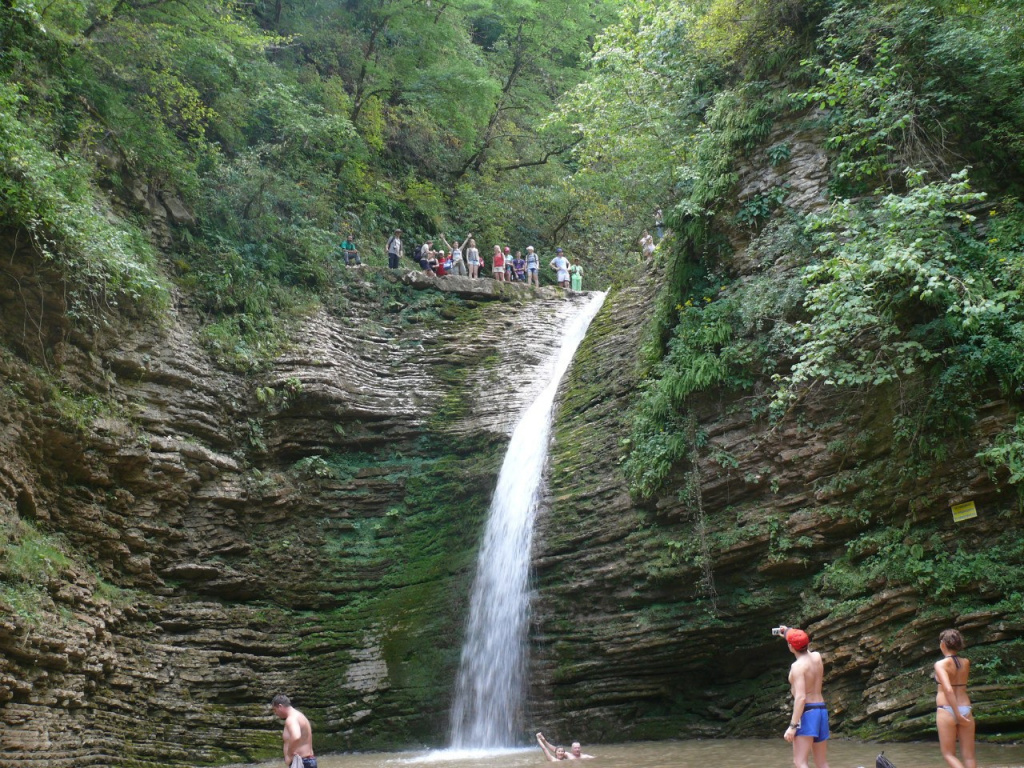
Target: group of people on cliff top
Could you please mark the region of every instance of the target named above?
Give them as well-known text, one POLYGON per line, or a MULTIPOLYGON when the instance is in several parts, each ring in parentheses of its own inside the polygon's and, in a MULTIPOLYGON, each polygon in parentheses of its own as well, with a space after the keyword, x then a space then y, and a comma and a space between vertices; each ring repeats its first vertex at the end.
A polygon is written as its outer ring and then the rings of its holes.
MULTIPOLYGON (((409 254, 411 259, 425 273, 431 276, 443 277, 449 275, 462 276, 474 279, 486 276, 487 260, 478 247, 472 233, 468 233, 461 244, 457 238, 451 244, 443 233, 436 238, 429 237, 409 254), (435 242, 444 245, 435 249, 435 242)), ((491 276, 498 282, 515 282, 540 287, 541 258, 532 244, 526 247, 525 252, 518 250, 513 254, 509 246, 494 245, 491 254, 491 276)), ((555 256, 549 261, 549 267, 556 272, 556 279, 561 287, 582 290, 582 265, 573 265, 564 254, 563 248, 555 248, 555 256)), ((401 230, 396 228, 387 244, 389 267, 397 270, 404 252, 401 230)))
MULTIPOLYGON (((388 267, 398 269, 404 256, 408 256, 418 268, 428 275, 438 277, 453 275, 475 279, 487 276, 487 260, 478 248, 471 232, 461 243, 457 240, 450 244, 443 233, 436 238, 430 237, 407 253, 401 229, 396 229, 387 242, 388 267), (435 249, 435 243, 444 245, 435 249)), ((518 250, 513 254, 510 247, 495 245, 490 258, 490 274, 496 281, 525 284, 540 287, 541 258, 532 244, 524 251, 518 250)), ((556 281, 561 287, 575 291, 582 291, 583 266, 570 262, 560 246, 547 264, 555 273, 556 281)), ((361 265, 362 261, 351 234, 345 234, 338 250, 347 266, 361 265)))
MULTIPOLYGON (((824 664, 820 652, 809 650, 810 638, 806 631, 781 625, 771 632, 783 638, 795 659, 790 668, 788 678, 793 698, 793 708, 789 726, 783 734, 785 740, 793 744, 793 768, 808 768, 811 755, 817 768, 827 768, 827 742, 830 737, 828 709, 823 696, 824 664)), ((937 687, 936 700, 936 722, 942 756, 950 768, 976 768, 975 749, 975 722, 972 716, 972 704, 966 692, 971 662, 958 654, 965 646, 959 630, 947 629, 939 634, 939 649, 943 657, 933 665, 933 674, 937 687), (957 756, 958 744, 962 761, 957 756)), ((291 768, 316 768, 316 759, 313 753, 311 727, 307 718, 292 706, 288 697, 282 694, 272 700, 273 713, 285 722, 282 735, 285 763, 291 768)), ((569 750, 551 744, 539 731, 535 736, 547 760, 553 762, 594 757, 583 753, 579 742, 573 742, 569 750)), ((875 768, 892 765, 880 755, 875 768)))
MULTIPOLYGON (((404 256, 408 256, 423 272, 431 276, 442 277, 452 275, 468 277, 474 279, 487 276, 487 261, 470 232, 461 243, 457 238, 450 244, 443 233, 436 238, 429 237, 422 243, 407 250, 403 241, 403 229, 394 229, 386 245, 389 269, 398 269, 404 256), (435 242, 444 245, 435 249, 435 242)), ((494 245, 491 257, 491 277, 500 282, 523 283, 539 288, 540 282, 541 258, 532 244, 513 254, 510 247, 494 245)), ((582 291, 583 266, 570 262, 560 246, 548 265, 556 274, 556 281, 560 287, 577 291, 582 291)), ((361 266, 362 260, 351 233, 345 225, 339 230, 342 240, 336 249, 346 266, 361 266)), ((655 237, 645 229, 638 241, 643 256, 650 259, 656 248, 655 237)), ((658 208, 654 215, 657 240, 661 240, 665 234, 662 210, 658 208)))

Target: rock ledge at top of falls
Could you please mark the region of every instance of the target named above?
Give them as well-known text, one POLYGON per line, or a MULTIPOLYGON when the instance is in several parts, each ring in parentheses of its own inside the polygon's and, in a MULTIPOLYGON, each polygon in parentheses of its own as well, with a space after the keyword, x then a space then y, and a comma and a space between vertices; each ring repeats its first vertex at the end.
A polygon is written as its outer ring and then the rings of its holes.
POLYGON ((553 286, 532 287, 520 282, 505 282, 486 277, 474 278, 449 274, 442 277, 427 275, 421 271, 410 269, 393 271, 401 282, 418 289, 433 289, 466 297, 511 299, 532 298, 554 299, 568 294, 563 289, 553 286))

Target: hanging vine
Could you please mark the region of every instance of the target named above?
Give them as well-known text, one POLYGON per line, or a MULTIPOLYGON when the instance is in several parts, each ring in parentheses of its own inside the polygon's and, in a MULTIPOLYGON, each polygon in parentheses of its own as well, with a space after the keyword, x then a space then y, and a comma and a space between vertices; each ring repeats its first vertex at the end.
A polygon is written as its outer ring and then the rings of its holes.
POLYGON ((698 559, 702 573, 698 585, 699 590, 710 602, 713 615, 718 616, 718 596, 714 581, 713 562, 707 532, 707 519, 703 504, 699 463, 699 447, 696 417, 691 413, 687 420, 687 435, 691 450, 691 468, 687 478, 685 495, 692 504, 695 531, 698 541, 700 553, 698 559))

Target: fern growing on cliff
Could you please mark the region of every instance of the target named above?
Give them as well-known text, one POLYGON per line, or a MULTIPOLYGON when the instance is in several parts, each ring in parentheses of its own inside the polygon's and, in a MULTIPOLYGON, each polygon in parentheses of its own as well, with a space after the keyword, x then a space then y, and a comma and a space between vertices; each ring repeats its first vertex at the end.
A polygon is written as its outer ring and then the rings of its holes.
POLYGON ((112 223, 108 206, 93 181, 87 161, 74 150, 57 156, 43 144, 50 131, 45 125, 24 112, 28 99, 15 84, 0 83, 0 227, 25 231, 32 246, 66 283, 69 299, 68 314, 79 319, 96 322, 100 308, 124 301, 159 306, 166 301, 166 287, 156 274, 154 250, 139 230, 127 222, 112 223))
POLYGON ((731 300, 713 300, 710 295, 677 306, 678 320, 665 358, 655 369, 645 391, 633 411, 632 449, 624 468, 634 493, 645 499, 654 494, 678 461, 694 446, 694 438, 688 435, 684 404, 691 394, 719 387, 742 389, 752 382, 745 367, 751 358, 751 350, 744 344, 733 341, 740 308, 731 300))

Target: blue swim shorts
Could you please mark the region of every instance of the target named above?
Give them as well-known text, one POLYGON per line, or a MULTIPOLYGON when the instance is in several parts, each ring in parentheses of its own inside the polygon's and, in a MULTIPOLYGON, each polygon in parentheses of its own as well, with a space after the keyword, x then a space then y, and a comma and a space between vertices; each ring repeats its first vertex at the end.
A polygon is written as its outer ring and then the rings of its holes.
POLYGON ((827 709, 825 703, 810 703, 805 705, 796 736, 811 736, 815 742, 828 740, 830 735, 827 709))

